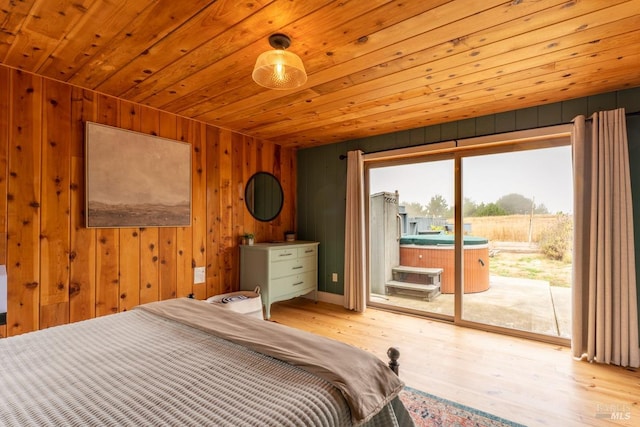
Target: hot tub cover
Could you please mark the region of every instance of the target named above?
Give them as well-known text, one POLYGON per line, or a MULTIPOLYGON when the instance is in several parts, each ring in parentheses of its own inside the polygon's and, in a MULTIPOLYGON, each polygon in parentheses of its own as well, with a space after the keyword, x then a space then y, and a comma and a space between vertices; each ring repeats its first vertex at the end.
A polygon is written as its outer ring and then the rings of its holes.
MULTIPOLYGON (((425 246, 431 246, 454 245, 454 234, 449 234, 441 233, 439 234, 411 235, 402 236, 400 240, 400 244, 409 245, 409 244, 425 246)), ((483 237, 471 236, 467 236, 465 235, 463 239, 463 245, 481 245, 488 244, 488 239, 483 237)))

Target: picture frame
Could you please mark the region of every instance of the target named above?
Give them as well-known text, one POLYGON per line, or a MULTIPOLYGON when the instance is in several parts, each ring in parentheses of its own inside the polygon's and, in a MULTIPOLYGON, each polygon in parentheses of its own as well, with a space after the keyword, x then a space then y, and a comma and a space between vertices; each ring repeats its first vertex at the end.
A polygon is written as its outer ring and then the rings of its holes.
POLYGON ((162 227, 185 227, 191 225, 191 144, 184 142, 141 133, 92 122, 85 122, 85 215, 87 228, 162 227))

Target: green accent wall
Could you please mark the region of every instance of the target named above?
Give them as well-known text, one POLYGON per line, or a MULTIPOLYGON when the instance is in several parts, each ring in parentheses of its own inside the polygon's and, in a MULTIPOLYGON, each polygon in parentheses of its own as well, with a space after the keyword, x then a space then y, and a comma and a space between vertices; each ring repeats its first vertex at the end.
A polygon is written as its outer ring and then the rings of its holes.
MULTIPOLYGON (((621 91, 608 93, 529 108, 388 134, 299 150, 297 154, 297 230, 299 239, 319 241, 319 266, 318 290, 343 295, 344 247, 345 224, 344 220, 346 193, 346 161, 339 158, 351 150, 360 149, 365 153, 420 145, 450 140, 508 132, 568 123, 578 115, 588 116, 595 112, 625 107, 627 113, 640 112, 640 87, 621 91), (333 283, 331 275, 338 272, 338 283, 333 283)), ((640 277, 640 116, 630 116, 627 121, 629 134, 632 189, 634 196, 634 208, 636 252, 636 261, 640 277)))

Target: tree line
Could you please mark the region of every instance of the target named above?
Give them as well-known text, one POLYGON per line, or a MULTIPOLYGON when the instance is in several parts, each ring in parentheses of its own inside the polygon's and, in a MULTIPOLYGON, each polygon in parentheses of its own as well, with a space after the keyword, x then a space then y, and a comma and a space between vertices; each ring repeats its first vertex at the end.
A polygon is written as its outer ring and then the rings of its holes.
MULTIPOLYGON (((468 217, 499 216, 526 214, 549 214, 548 210, 544 204, 535 204, 535 200, 516 193, 512 193, 501 197, 497 201, 489 203, 477 203, 469 198, 464 198, 463 209, 463 216, 468 217)), ((415 217, 448 218, 453 217, 453 206, 449 206, 445 198, 442 195, 438 194, 432 197, 427 205, 423 205, 417 202, 404 203, 405 209, 408 215, 415 217)))

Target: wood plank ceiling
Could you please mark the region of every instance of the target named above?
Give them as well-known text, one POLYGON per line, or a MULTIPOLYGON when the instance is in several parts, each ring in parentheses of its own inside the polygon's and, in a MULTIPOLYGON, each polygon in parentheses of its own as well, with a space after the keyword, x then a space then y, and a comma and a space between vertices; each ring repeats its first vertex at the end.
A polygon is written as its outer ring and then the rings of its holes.
POLYGON ((402 1, 380 0, 217 0, 0 0, 0 59, 3 64, 146 105, 287 146, 311 146, 418 127, 640 86, 640 0, 518 0, 402 1), (296 90, 280 91, 264 89, 253 82, 250 75, 257 56, 269 48, 268 35, 281 31, 292 38, 290 50, 302 57, 309 76, 307 83, 296 90))

